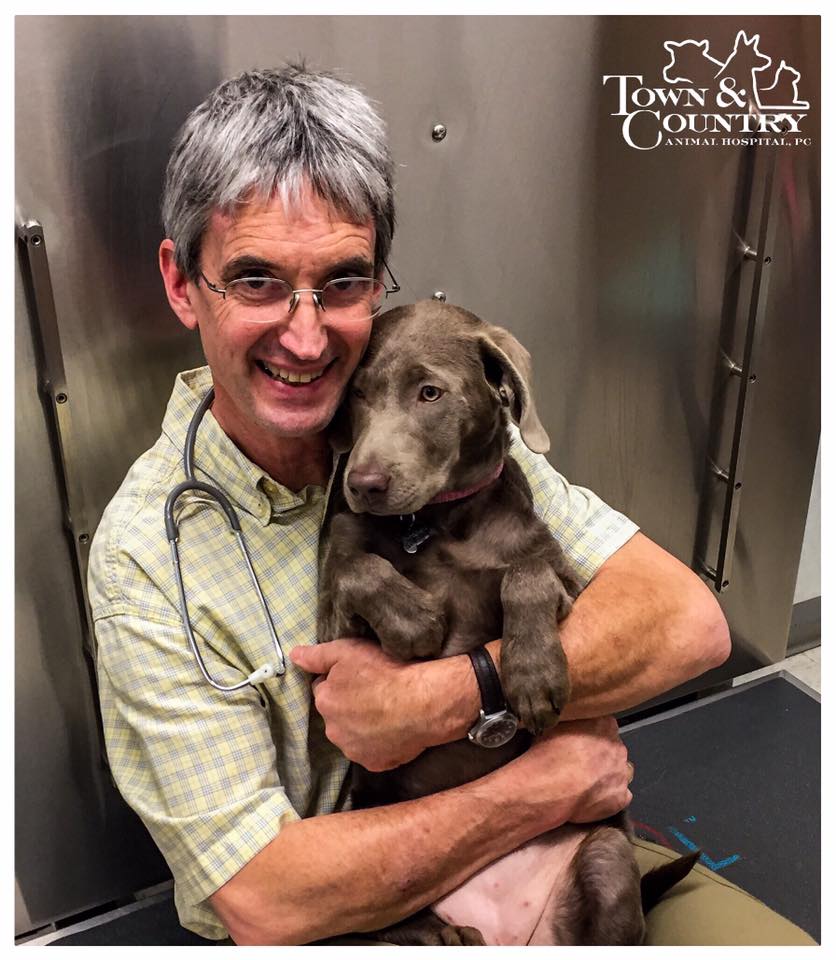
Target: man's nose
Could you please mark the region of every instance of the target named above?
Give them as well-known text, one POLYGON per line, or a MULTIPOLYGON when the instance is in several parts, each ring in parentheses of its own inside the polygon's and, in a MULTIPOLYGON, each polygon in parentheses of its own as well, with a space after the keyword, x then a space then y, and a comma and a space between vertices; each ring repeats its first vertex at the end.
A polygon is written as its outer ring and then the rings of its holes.
POLYGON ((347 476, 348 488, 355 497, 385 493, 388 488, 391 478, 389 474, 376 464, 368 464, 350 470, 347 476))
POLYGON ((289 320, 279 338, 281 346, 300 360, 316 360, 324 353, 327 345, 327 332, 323 323, 323 312, 316 304, 311 293, 307 292, 299 294, 299 300, 291 314, 289 320))

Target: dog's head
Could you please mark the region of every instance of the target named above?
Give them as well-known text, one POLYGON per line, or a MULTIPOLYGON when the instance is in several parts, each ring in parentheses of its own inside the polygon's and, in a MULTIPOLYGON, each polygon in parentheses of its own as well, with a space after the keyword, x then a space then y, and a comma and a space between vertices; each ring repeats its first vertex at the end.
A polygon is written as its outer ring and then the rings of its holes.
POLYGON ((550 441, 538 417, 531 393, 530 355, 511 334, 458 307, 430 300, 392 310, 376 319, 368 349, 353 378, 333 425, 332 442, 339 451, 351 449, 344 475, 344 493, 352 511, 379 514, 413 514, 444 490, 461 489, 480 482, 498 463, 507 448, 506 429, 509 414, 519 426, 523 441, 535 452, 547 452, 550 441))

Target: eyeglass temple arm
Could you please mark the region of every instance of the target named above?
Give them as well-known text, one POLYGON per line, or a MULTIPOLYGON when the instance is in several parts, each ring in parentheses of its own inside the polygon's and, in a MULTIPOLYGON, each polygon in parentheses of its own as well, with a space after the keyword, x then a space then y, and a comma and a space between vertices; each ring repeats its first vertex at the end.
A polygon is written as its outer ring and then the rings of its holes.
POLYGON ((386 289, 386 295, 400 292, 401 288, 391 271, 387 262, 384 259, 383 264, 389 276, 392 283, 392 289, 386 289))
MULTIPOLYGON (((203 280, 209 289, 222 296, 223 299, 226 299, 226 288, 219 287, 210 282, 201 271, 199 275, 203 280)), ((199 287, 199 280, 195 279, 195 285, 199 287)))

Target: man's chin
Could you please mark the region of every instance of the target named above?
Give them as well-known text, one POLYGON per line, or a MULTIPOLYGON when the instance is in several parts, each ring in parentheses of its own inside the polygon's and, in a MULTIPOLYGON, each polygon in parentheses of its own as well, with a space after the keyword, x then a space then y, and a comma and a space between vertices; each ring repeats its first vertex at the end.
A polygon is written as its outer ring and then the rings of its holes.
POLYGON ((334 410, 326 409, 303 411, 281 411, 271 410, 261 419, 264 426, 277 438, 290 439, 300 439, 313 437, 324 432, 333 417, 334 410))

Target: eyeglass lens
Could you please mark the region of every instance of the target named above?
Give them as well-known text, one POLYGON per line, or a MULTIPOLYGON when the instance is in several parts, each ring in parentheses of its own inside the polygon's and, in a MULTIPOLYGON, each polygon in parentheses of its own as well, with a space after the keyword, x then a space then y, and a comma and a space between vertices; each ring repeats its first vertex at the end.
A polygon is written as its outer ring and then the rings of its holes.
MULTIPOLYGON (((379 309, 386 286, 380 281, 371 278, 355 277, 331 280, 320 291, 312 294, 325 311, 362 312, 368 310, 370 316, 379 309)), ((265 306, 291 308, 293 289, 289 283, 278 278, 262 277, 245 277, 233 281, 227 285, 226 292, 234 301, 249 307, 265 306)), ((305 292, 296 295, 304 296, 305 292)))

